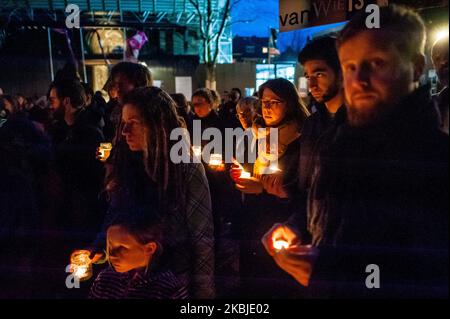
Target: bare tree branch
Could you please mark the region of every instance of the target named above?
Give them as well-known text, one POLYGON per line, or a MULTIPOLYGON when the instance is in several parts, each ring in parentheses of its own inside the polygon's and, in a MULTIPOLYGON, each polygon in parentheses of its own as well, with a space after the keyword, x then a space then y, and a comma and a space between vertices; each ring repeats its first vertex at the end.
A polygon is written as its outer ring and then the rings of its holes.
POLYGON ((235 6, 239 4, 242 0, 234 0, 232 4, 231 2, 230 10, 234 9, 235 6))
POLYGON ((230 0, 226 0, 224 7, 224 11, 222 17, 221 24, 217 35, 216 42, 216 48, 212 62, 216 63, 219 52, 220 46, 220 39, 224 33, 226 24, 228 19, 230 15, 230 0))
POLYGON ((193 5, 196 10, 199 17, 199 25, 200 35, 203 46, 203 53, 202 51, 203 58, 206 62, 207 56, 205 45, 205 41, 207 41, 207 35, 204 29, 203 20, 202 14, 199 1, 197 0, 189 0, 189 2, 193 5))
POLYGON ((227 28, 233 25, 240 23, 250 23, 256 21, 256 18, 252 19, 244 20, 234 20, 230 22, 227 23, 225 28, 227 28))

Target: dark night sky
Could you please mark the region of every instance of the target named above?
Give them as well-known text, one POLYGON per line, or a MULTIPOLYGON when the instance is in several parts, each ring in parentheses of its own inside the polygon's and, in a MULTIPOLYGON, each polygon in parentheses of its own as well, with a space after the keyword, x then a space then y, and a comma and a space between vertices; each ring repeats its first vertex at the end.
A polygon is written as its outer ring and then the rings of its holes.
POLYGON ((233 21, 248 20, 252 20, 247 23, 233 23, 233 34, 235 35, 264 37, 268 36, 270 27, 274 27, 278 28, 278 20, 279 0, 242 0, 233 8, 232 15, 233 21))

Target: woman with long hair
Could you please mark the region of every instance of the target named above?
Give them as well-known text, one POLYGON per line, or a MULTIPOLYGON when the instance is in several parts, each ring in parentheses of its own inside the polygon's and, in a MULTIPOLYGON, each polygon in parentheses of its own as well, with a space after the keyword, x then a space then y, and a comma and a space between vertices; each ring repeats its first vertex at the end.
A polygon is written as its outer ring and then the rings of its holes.
POLYGON ((305 119, 309 116, 309 112, 302 102, 294 85, 286 79, 279 78, 270 80, 261 85, 258 93, 262 108, 262 121, 254 121, 252 131, 258 140, 265 140, 265 143, 258 143, 257 158, 253 166, 248 163, 243 163, 246 169, 251 168, 251 177, 241 178, 243 165, 235 166, 231 170, 231 176, 236 184, 236 188, 244 194, 243 211, 240 215, 238 222, 238 233, 242 242, 240 267, 243 280, 243 291, 257 291, 260 297, 271 297, 275 288, 279 296, 291 296, 291 291, 287 290, 290 279, 280 272, 265 256, 260 240, 267 230, 271 228, 273 224, 284 222, 296 208, 299 202, 296 197, 297 173, 299 157, 301 128, 305 119), (278 141, 274 137, 273 130, 277 131, 278 141), (271 282, 265 286, 262 282, 271 282))
MULTIPOLYGON (((105 226, 122 214, 130 213, 144 215, 150 211, 149 207, 156 207, 159 214, 158 218, 162 219, 163 235, 165 239, 166 254, 162 262, 164 266, 189 282, 190 296, 194 298, 212 298, 214 294, 214 236, 209 189, 203 166, 199 163, 189 164, 185 163, 175 164, 170 158, 170 150, 176 142, 170 139, 171 130, 183 127, 182 121, 176 113, 176 104, 167 93, 157 87, 145 87, 135 89, 124 96, 121 122, 115 142, 115 150, 110 170, 106 178, 106 192, 109 206, 105 226)), ((102 239, 104 246, 104 233, 102 239)))

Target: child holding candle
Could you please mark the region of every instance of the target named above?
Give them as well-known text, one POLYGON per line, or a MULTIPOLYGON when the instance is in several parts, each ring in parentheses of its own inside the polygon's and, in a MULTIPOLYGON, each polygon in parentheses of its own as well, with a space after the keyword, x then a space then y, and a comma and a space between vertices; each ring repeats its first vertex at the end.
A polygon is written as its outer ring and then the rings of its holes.
POLYGON ((161 228, 158 224, 145 221, 136 220, 135 222, 116 222, 109 226, 107 232, 107 253, 110 266, 99 274, 92 286, 89 297, 93 299, 186 299, 188 295, 187 283, 174 275, 170 270, 158 269, 158 259, 162 252, 161 241, 161 228))

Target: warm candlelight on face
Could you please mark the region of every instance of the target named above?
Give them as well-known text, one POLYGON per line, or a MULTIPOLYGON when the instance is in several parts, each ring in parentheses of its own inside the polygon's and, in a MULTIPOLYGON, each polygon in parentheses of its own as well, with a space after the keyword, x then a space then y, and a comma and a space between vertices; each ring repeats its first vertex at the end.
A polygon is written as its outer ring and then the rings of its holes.
POLYGON ((209 162, 209 165, 213 167, 218 166, 220 166, 222 163, 222 155, 220 154, 211 154, 209 162))
POLYGON ((90 257, 89 259, 90 253, 90 252, 86 250, 82 250, 73 254, 72 258, 71 259, 71 269, 75 277, 77 277, 80 281, 89 279, 92 275, 92 265, 90 257))
POLYGON ((289 247, 289 243, 286 240, 282 239, 278 239, 273 242, 273 244, 274 248, 278 251, 285 249, 287 249, 289 247))
POLYGON ((194 156, 199 157, 201 157, 202 153, 202 149, 201 146, 192 146, 192 148, 194 156))

